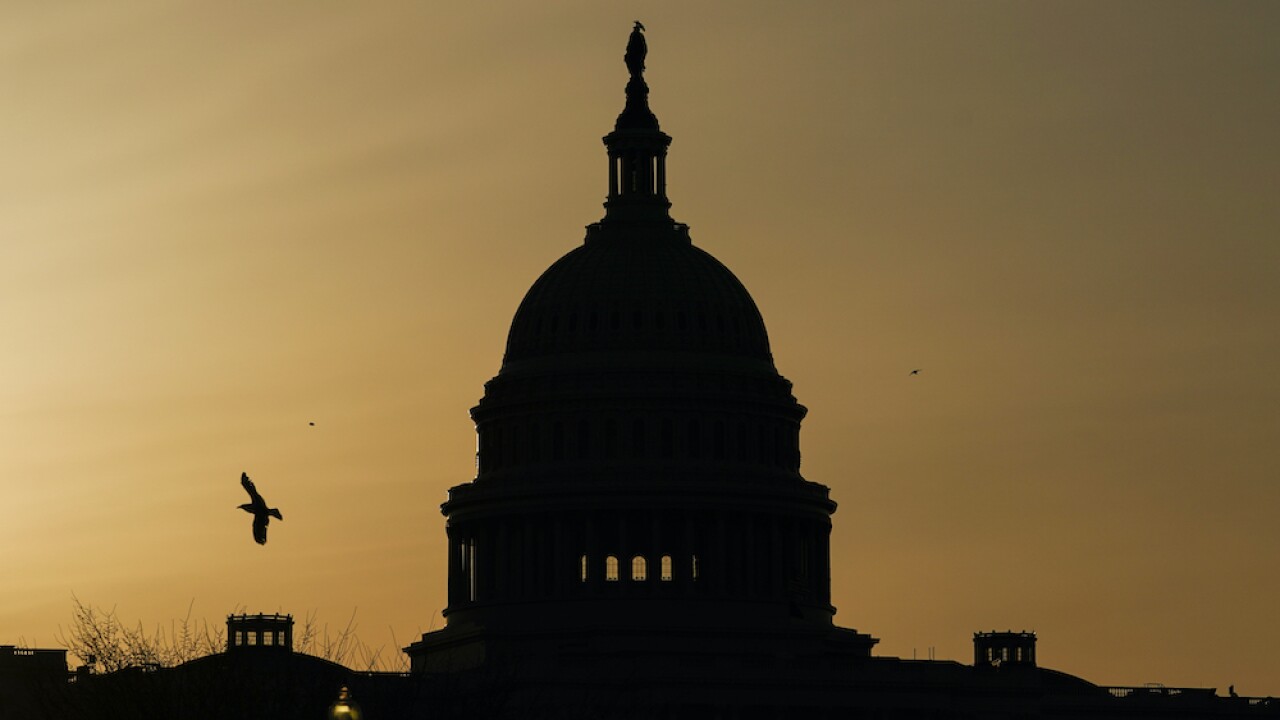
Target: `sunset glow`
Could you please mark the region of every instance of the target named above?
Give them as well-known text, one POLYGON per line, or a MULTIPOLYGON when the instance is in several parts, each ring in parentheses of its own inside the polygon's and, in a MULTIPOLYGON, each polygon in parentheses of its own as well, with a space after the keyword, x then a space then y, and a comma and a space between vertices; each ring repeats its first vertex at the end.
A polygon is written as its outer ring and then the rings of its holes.
MULTIPOLYGON (((876 654, 970 660, 974 631, 1035 629, 1042 663, 1101 683, 1227 687, 1262 696, 1280 693, 1277 550, 1280 546, 1280 205, 1275 201, 1280 154, 1280 4, 1260 2, 818 2, 754 3, 500 3, 442 9, 427 3, 15 4, 0 12, 0 79, 7 95, 0 123, 0 460, 8 511, 0 531, 0 643, 53 648, 77 598, 152 627, 193 612, 215 624, 229 612, 310 614, 340 627, 355 610, 361 640, 390 654, 435 626, 446 603, 445 491, 475 475, 476 442, 468 413, 500 366, 512 316, 530 284, 601 216, 609 169, 601 142, 623 105, 622 44, 636 17, 648 26, 650 104, 673 140, 666 165, 672 216, 744 283, 762 311, 776 365, 809 411, 801 430, 802 474, 832 489, 832 588, 838 623, 881 637, 876 654), (252 540, 241 472, 282 512, 263 547, 252 540)), ((669 575, 656 556, 621 572, 669 575)))

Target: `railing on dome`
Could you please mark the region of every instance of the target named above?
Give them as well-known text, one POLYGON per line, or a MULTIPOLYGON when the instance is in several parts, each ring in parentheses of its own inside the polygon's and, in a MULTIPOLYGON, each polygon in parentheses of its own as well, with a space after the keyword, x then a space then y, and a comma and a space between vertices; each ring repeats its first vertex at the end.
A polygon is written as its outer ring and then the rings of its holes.
POLYGON ((1112 697, 1135 702, 1151 701, 1166 702, 1210 702, 1217 701, 1280 710, 1280 699, 1268 697, 1218 696, 1216 688, 1168 687, 1158 683, 1149 683, 1141 686, 1102 686, 1112 697))
POLYGON ((227 616, 229 621, 256 621, 279 622, 292 622, 292 614, 263 614, 242 614, 238 615, 232 614, 227 616))

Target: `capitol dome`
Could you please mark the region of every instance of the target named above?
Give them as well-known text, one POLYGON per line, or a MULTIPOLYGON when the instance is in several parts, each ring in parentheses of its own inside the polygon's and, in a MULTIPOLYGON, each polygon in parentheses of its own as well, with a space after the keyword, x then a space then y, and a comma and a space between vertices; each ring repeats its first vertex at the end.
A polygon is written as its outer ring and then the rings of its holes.
POLYGON ((514 656, 556 655, 555 663, 578 652, 556 644, 571 636, 602 645, 637 635, 688 644, 692 633, 707 631, 807 638, 825 648, 833 642, 865 657, 876 639, 848 630, 833 639, 829 573, 829 538, 834 507, 827 487, 801 477, 800 427, 806 411, 775 367, 763 318, 746 288, 723 264, 691 242, 688 226, 671 219, 666 191, 667 136, 648 107, 643 30, 637 26, 628 43, 626 105, 604 142, 609 162, 605 216, 587 227, 584 242, 558 259, 532 285, 514 314, 500 368, 471 412, 477 435, 475 477, 451 488, 441 510, 449 521, 449 595, 445 627, 409 647, 414 669, 475 664, 492 653, 514 656))
POLYGON ((711 255, 691 244, 685 227, 673 223, 662 232, 627 234, 592 225, 586 242, 557 261, 534 283, 517 310, 508 337, 503 372, 537 359, 568 355, 597 358, 605 354, 634 359, 636 354, 679 353, 721 356, 723 360, 764 370, 773 368, 768 339, 761 315, 746 289, 728 269, 711 255))

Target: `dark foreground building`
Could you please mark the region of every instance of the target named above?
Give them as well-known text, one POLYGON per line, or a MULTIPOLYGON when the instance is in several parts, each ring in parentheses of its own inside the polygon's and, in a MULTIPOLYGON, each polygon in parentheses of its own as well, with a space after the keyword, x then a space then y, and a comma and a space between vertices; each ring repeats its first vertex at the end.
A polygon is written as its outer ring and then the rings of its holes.
POLYGON ((510 678, 515 704, 537 714, 582 707, 595 717, 830 717, 1183 717, 1261 713, 1280 715, 1280 703, 1217 696, 1213 689, 1107 688, 1037 666, 1034 634, 977 633, 974 665, 875 657, 873 636, 832 623, 829 540, 834 504, 826 487, 800 475, 799 432, 805 410, 775 367, 762 317, 748 292, 724 265, 691 243, 688 227, 671 219, 666 189, 667 137, 648 105, 644 36, 638 22, 624 56, 630 73, 624 109, 604 141, 609 159, 605 218, 588 227, 584 243, 551 265, 528 291, 512 322, 502 366, 472 414, 480 441, 476 479, 452 489, 442 509, 448 520, 449 560, 447 625, 407 647, 414 672, 426 674, 488 668, 510 678))
POLYGON ((826 487, 800 475, 799 432, 805 411, 775 368, 764 323, 751 295, 725 266, 691 243, 688 227, 671 219, 666 191, 667 137, 647 103, 644 36, 637 27, 627 48, 626 106, 605 142, 609 159, 605 218, 588 227, 584 243, 553 264, 532 286, 514 316, 501 368, 472 412, 479 439, 477 476, 451 490, 442 510, 447 518, 449 557, 447 625, 408 646, 411 674, 362 674, 292 651, 287 615, 229 618, 227 652, 170 669, 77 679, 52 717, 325 718, 341 685, 349 686, 370 720, 397 718, 1215 718, 1280 717, 1280 704, 1263 698, 1219 697, 1214 689, 1147 687, 1109 688, 1038 666, 1035 635, 1023 632, 977 632, 973 665, 873 656, 876 637, 832 622, 829 539, 835 505, 826 487))

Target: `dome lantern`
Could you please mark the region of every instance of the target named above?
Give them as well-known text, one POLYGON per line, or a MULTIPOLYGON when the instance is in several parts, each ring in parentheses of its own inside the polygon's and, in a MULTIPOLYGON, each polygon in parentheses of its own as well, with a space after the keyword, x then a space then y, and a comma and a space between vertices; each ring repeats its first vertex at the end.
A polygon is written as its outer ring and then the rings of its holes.
POLYGON ((626 86, 626 105, 616 121, 614 131, 603 138, 609 156, 609 190, 604 223, 620 220, 631 222, 642 220, 670 221, 669 211, 670 204, 666 196, 665 154, 672 139, 660 130, 658 121, 648 105, 648 87, 643 77, 645 59, 647 51, 643 25, 637 21, 629 39, 624 59, 631 76, 626 86))

